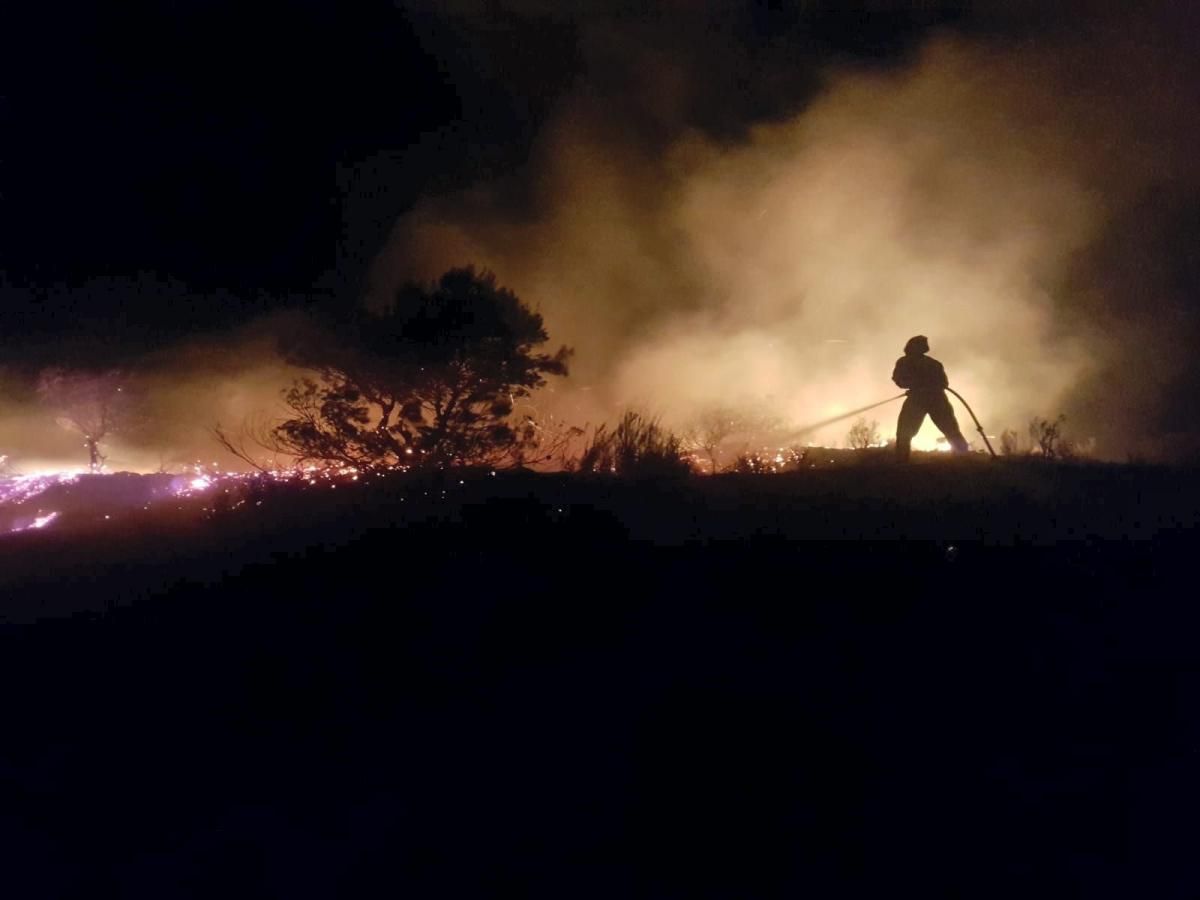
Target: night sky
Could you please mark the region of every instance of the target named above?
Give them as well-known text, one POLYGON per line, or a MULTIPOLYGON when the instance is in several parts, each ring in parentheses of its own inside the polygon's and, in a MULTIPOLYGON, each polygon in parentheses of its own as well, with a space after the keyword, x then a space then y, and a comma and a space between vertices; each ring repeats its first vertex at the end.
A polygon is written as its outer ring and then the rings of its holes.
POLYGON ((111 336, 168 337, 236 323, 268 306, 308 301, 316 293, 348 290, 388 220, 411 201, 422 179, 362 185, 356 167, 412 146, 422 134, 458 117, 456 94, 400 13, 384 4, 360 4, 353 20, 330 4, 245 4, 145 3, 123 8, 119 14, 99 4, 31 5, 20 13, 21 28, 6 28, 6 93, 4 97, 3 264, 10 286, 4 309, 5 334, 72 331, 79 319, 111 336), (125 278, 143 285, 135 297, 120 284, 125 278), (165 300, 147 283, 166 283, 165 300), (187 303, 182 298, 208 294, 208 302, 187 303))

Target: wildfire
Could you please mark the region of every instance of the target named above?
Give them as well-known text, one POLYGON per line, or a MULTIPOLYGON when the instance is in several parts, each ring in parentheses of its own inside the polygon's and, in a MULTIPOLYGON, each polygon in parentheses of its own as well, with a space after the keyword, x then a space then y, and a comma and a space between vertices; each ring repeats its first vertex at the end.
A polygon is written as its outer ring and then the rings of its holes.
POLYGON ((66 470, 45 474, 34 474, 0 477, 0 505, 18 505, 42 493, 52 486, 77 481, 81 473, 75 470, 66 470))
POLYGON ((10 528, 10 532, 17 532, 32 529, 39 529, 44 527, 57 518, 59 513, 55 511, 36 516, 31 521, 19 523, 10 528))
MULTIPOLYGON (((0 475, 0 535, 44 528, 65 521, 121 521, 123 512, 147 511, 166 503, 175 502, 179 510, 190 509, 205 517, 262 504, 270 486, 292 485, 303 490, 344 488, 369 484, 377 476, 410 470, 407 466, 393 466, 385 471, 344 466, 302 466, 246 472, 222 471, 217 467, 197 464, 184 473, 115 473, 68 469, 16 475, 0 475)), ((839 465, 850 451, 831 451, 811 444, 790 446, 764 445, 747 448, 722 469, 747 474, 776 474, 839 465)), ((694 453, 688 455, 696 470, 704 470, 709 461, 694 453)), ((947 442, 930 442, 933 450, 949 451, 947 442)), ((494 469, 486 474, 495 478, 494 469)))
MULTIPOLYGON (((120 507, 148 510, 159 503, 212 496, 214 501, 198 509, 201 513, 242 508, 256 491, 267 485, 292 484, 309 488, 336 487, 364 482, 367 473, 354 467, 329 467, 309 466, 252 472, 223 471, 197 464, 186 474, 89 473, 78 469, 0 476, 0 534, 41 529, 62 518, 68 503, 78 509, 83 504, 99 502, 87 490, 92 479, 101 479, 109 487, 99 493, 101 497, 113 497, 114 511, 120 507), (134 479, 128 491, 112 488, 115 481, 123 477, 134 479)), ((97 510, 97 517, 106 520, 114 518, 110 512, 97 510)))

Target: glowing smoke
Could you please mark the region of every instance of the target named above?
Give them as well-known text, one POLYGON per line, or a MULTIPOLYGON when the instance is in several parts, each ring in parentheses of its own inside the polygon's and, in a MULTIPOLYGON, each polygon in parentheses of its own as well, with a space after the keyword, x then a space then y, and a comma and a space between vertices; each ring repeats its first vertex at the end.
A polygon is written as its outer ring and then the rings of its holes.
MULTIPOLYGON (((1180 148, 1128 141, 1129 130, 1176 113, 1140 107, 1133 123, 1127 111, 1143 100, 1137 89, 1123 92, 1105 67, 1115 59, 1085 41, 1014 51, 942 37, 928 43, 913 64, 900 71, 832 73, 824 93, 791 120, 755 127, 746 140, 726 144, 690 131, 661 151, 628 140, 612 109, 577 98, 542 141, 529 169, 539 172, 534 209, 518 217, 505 211, 503 184, 426 202, 400 222, 374 273, 377 296, 407 276, 427 278, 466 260, 483 264, 544 312, 551 335, 578 350, 572 378, 553 401, 569 418, 609 418, 623 405, 642 405, 678 424, 705 407, 750 404, 801 425, 889 396, 891 365, 912 333, 927 333, 939 359, 994 433, 1064 409, 1073 414, 1072 396, 1123 360, 1116 342, 1089 317, 1073 317, 1063 292, 1081 258, 1100 238, 1109 219, 1174 162, 1165 158, 1180 148)), ((1151 401, 1149 376, 1135 392, 1076 424, 1108 441, 1101 450, 1122 453, 1137 435, 1123 427, 1151 401)), ((928 422, 915 446, 933 447, 935 431, 928 422)), ((848 427, 841 423, 814 437, 837 441, 848 427)), ((893 433, 895 408, 881 413, 885 434, 893 433)), ((1170 367, 1179 357, 1169 353, 1151 365, 1170 367)))
MULTIPOLYGON (((544 312, 552 342, 576 347, 571 376, 535 402, 574 423, 612 421, 626 405, 644 406, 676 425, 713 407, 750 407, 802 426, 889 396, 891 367, 907 337, 920 332, 993 433, 1065 410, 1082 437, 1095 433, 1108 456, 1158 448, 1170 429, 1150 424, 1168 394, 1185 396, 1197 330, 1194 315, 1175 301, 1168 262, 1150 238, 1165 221, 1155 190, 1186 212, 1197 209, 1197 60, 1184 29, 1113 21, 1091 28, 1068 26, 1021 43, 935 34, 905 66, 881 70, 828 69, 815 99, 793 90, 797 110, 746 130, 688 127, 698 121, 757 118, 731 109, 728 89, 706 111, 703 87, 753 70, 727 40, 679 50, 704 29, 667 23, 637 33, 599 13, 580 23, 584 74, 540 138, 525 170, 455 195, 427 198, 400 221, 377 262, 370 289, 376 301, 407 277, 434 278, 452 265, 479 264, 544 312), (612 90, 596 84, 632 59, 612 90), (687 33, 664 48, 664 31, 687 33)), ((298 325, 279 315, 229 335, 200 338, 130 363, 145 382, 153 427, 141 435, 115 436, 108 449, 110 469, 177 469, 197 462, 236 465, 212 440, 208 428, 279 415, 279 391, 294 373, 279 361, 275 340, 298 325)), ((10 378, 0 394, 0 448, 23 473, 87 463, 78 436, 64 430, 10 378)), ((570 18, 557 3, 524 0, 518 10, 570 18)), ((830 444, 845 437, 847 421, 805 438, 830 444)), ((787 85, 785 59, 776 52, 767 75, 787 85)), ((878 411, 882 433, 892 433, 897 405, 878 411)), ((475 16, 479 3, 456 0, 454 10, 475 16)), ((933 447, 934 431, 928 423, 915 446, 933 447)), ((812 63, 796 60, 801 82, 812 63)))

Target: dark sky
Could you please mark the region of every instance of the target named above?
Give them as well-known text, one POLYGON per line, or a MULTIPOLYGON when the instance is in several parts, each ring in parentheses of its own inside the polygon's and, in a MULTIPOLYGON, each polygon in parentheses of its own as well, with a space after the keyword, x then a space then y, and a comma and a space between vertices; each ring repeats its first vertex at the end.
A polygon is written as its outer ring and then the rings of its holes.
POLYGON ((630 66, 623 38, 607 61, 603 51, 583 70, 580 35, 608 30, 665 57, 712 57, 711 78, 692 93, 692 101, 659 117, 653 109, 631 109, 630 131, 644 141, 668 140, 680 127, 733 137, 751 123, 795 110, 815 90, 817 66, 827 58, 855 59, 884 66, 903 56, 931 27, 979 27, 980 16, 925 3, 919 11, 831 12, 817 4, 593 4, 598 12, 556 13, 557 3, 97 2, 8 6, 2 29, 3 93, 0 94, 0 327, 9 350, 77 334, 106 337, 119 347, 154 344, 188 332, 230 326, 278 305, 309 302, 315 296, 355 297, 367 266, 395 220, 421 196, 520 171, 539 129, 565 94, 581 85, 603 95, 637 94, 638 68, 630 66))
MULTIPOLYGON (((455 92, 420 46, 401 15, 383 4, 357 4, 353 20, 329 3, 178 3, 127 4, 30 4, 4 32, 3 159, 0 163, 2 262, 9 283, 52 293, 25 316, 6 308, 4 329, 70 329, 72 310, 87 318, 150 317, 158 328, 183 331, 230 321, 321 283, 333 285, 340 254, 371 238, 354 232, 355 200, 339 190, 339 173, 372 154, 406 148, 426 130, 457 117, 455 92), (169 296, 201 291, 224 294, 201 311, 182 304, 133 303, 111 279, 174 280, 169 296), (83 284, 98 277, 110 279, 87 291, 83 284)), ((402 209, 419 180, 390 186, 392 204, 402 209)), ((114 334, 133 324, 107 321, 114 334)))

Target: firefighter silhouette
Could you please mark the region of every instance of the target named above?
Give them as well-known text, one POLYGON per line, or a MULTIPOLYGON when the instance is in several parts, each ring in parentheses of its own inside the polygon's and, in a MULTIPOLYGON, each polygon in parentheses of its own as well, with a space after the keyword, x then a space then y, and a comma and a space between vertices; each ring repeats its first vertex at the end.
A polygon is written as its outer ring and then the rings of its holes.
POLYGON ((928 356, 929 344, 925 336, 919 335, 910 339, 905 345, 904 356, 897 360, 892 377, 895 384, 908 392, 899 414, 896 439, 896 454, 899 461, 908 461, 912 441, 928 414, 945 436, 956 453, 966 453, 969 446, 962 434, 945 390, 949 385, 943 364, 928 356))

